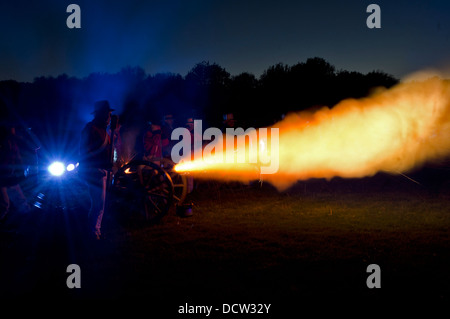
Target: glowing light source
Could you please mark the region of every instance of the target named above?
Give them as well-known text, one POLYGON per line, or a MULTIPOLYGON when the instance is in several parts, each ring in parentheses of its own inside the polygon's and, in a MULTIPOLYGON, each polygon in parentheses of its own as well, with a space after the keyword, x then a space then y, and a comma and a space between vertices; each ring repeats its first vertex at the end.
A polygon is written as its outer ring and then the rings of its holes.
POLYGON ((51 175, 56 176, 61 176, 63 173, 64 175, 65 169, 64 164, 60 162, 54 162, 48 166, 48 170, 51 175))
POLYGON ((66 168, 67 171, 73 171, 75 169, 75 165, 73 164, 68 164, 66 168))

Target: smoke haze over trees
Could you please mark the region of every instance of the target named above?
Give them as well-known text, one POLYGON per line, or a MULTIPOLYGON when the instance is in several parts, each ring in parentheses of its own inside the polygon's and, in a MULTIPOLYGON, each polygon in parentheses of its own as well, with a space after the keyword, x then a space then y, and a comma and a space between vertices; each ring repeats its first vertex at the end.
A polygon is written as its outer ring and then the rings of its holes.
POLYGON ((271 125, 288 112, 299 111, 315 106, 325 105, 331 107, 343 99, 364 97, 374 88, 382 86, 388 88, 399 82, 394 77, 381 71, 375 71, 365 74, 353 71, 338 70, 326 60, 315 57, 291 66, 281 63, 271 66, 257 79, 253 74, 244 72, 233 76, 218 64, 206 62, 197 63, 184 77, 179 74, 147 74, 141 67, 126 67, 117 73, 93 74, 81 79, 68 76, 64 74, 57 77, 38 77, 31 83, 21 83, 12 80, 0 82, 0 103, 2 119, 12 119, 20 125, 31 127, 41 134, 54 137, 68 131, 78 134, 85 123, 91 120, 94 102, 101 99, 108 99, 125 126, 143 128, 149 121, 159 123, 164 114, 171 113, 175 116, 178 125, 184 125, 186 117, 191 117, 204 120, 206 125, 220 127, 223 114, 233 112, 238 120, 237 125, 243 127, 259 127, 271 125))

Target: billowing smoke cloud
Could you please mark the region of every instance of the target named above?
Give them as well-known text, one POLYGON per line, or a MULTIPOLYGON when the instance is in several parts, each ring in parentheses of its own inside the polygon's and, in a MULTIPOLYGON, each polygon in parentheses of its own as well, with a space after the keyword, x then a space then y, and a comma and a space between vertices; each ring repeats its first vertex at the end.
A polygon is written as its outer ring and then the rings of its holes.
MULTIPOLYGON (((388 90, 381 89, 366 98, 344 100, 332 108, 325 107, 315 111, 295 113, 290 114, 282 121, 273 126, 279 129, 279 169, 277 173, 264 176, 264 179, 275 185, 279 189, 285 189, 297 181, 313 178, 325 178, 330 179, 334 177, 353 178, 372 176, 378 172, 385 172, 396 174, 407 172, 427 162, 440 160, 450 154, 450 81, 437 77, 424 80, 412 80, 403 82, 388 90)), ((221 175, 208 173, 209 166, 205 166, 191 173, 199 177, 216 178, 221 175)), ((239 165, 239 180, 254 177, 254 171, 250 164, 247 172, 239 165)), ((224 172, 233 170, 233 165, 223 165, 224 172)), ((214 172, 220 171, 220 167, 214 166, 214 172)))

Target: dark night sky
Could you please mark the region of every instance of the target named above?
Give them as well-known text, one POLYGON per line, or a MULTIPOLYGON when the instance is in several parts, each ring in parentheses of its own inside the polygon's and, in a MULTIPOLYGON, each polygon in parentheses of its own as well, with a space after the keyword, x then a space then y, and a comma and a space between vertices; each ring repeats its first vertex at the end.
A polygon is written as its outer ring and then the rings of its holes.
POLYGON ((259 1, 231 0, 221 1, 205 0, 175 1, 171 0, 149 1, 128 0, 124 1, 101 1, 61 0, 31 1, 16 0, 1 2, 0 37, 0 80, 12 79, 20 81, 31 81, 38 76, 55 76, 65 73, 70 76, 83 77, 93 72, 116 72, 126 66, 142 66, 149 75, 161 72, 171 72, 185 75, 195 64, 204 60, 217 63, 233 75, 248 71, 258 76, 270 66, 280 62, 290 65, 302 62, 311 57, 323 57, 338 69, 343 69, 365 73, 374 70, 381 70, 400 78, 408 73, 428 67, 443 68, 450 66, 450 0, 414 1, 387 1, 369 0, 327 1, 323 0, 305 1, 259 1), (66 8, 71 2, 81 6, 81 29, 68 29, 66 25, 66 8), (368 29, 366 25, 366 8, 371 2, 381 6, 381 29, 368 29))

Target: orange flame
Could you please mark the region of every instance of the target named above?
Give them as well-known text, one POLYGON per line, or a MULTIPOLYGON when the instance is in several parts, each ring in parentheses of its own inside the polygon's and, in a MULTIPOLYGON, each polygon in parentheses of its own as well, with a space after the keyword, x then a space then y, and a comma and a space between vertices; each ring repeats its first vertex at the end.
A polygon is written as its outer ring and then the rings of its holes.
MULTIPOLYGON (((337 176, 345 178, 357 178, 374 175, 378 172, 386 172, 394 174, 404 173, 427 162, 441 159, 450 153, 450 81, 436 77, 421 81, 403 82, 388 90, 380 90, 367 98, 344 100, 332 108, 324 107, 315 112, 311 111, 290 114, 283 120, 273 126, 279 129, 279 168, 277 173, 263 176, 268 181, 281 190, 288 187, 296 181, 314 178, 325 178, 330 179, 337 176)), ((247 165, 247 169, 242 165, 223 164, 207 165, 201 159, 184 164, 180 164, 176 167, 177 171, 189 171, 195 175, 201 177, 200 171, 208 178, 247 180, 254 179, 254 165, 247 165)))

